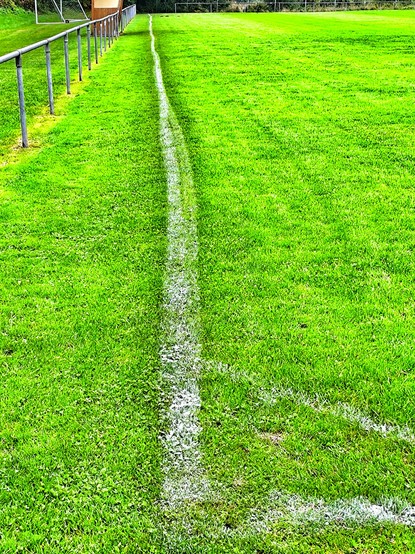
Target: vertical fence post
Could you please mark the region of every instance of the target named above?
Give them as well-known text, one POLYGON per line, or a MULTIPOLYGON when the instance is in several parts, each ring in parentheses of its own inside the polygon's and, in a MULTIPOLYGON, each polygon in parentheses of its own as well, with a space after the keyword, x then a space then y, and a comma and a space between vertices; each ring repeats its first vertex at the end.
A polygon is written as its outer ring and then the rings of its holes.
POLYGON ((23 80, 22 61, 22 57, 20 53, 16 58, 16 68, 18 91, 19 104, 20 118, 22 141, 22 146, 25 148, 29 146, 28 139, 27 130, 26 113, 25 106, 24 87, 23 80))
POLYGON ((90 25, 87 25, 87 49, 88 67, 89 72, 91 69, 91 34, 90 25))
POLYGON ((82 55, 81 34, 81 29, 77 29, 77 41, 78 61, 78 73, 79 81, 82 81, 82 55))
POLYGON ((45 56, 46 62, 47 82, 48 90, 49 108, 50 114, 54 116, 54 106, 53 87, 52 74, 51 65, 50 44, 48 41, 45 46, 45 56))
MULTIPOLYGON (((135 5, 129 9, 113 15, 103 21, 99 21, 99 51, 98 48, 98 34, 97 23, 93 23, 93 30, 95 62, 98 64, 99 54, 103 56, 103 41, 104 43, 104 51, 107 51, 107 37, 109 48, 116 38, 117 40, 135 14, 135 5), (102 28, 104 25, 104 38, 102 28)), ((27 148, 29 145, 28 136, 22 61, 22 54, 18 53, 15 58, 18 97, 21 133, 22 147, 27 148)), ((50 40, 44 43, 49 105, 50 114, 54 115, 54 100, 51 55, 50 40)), ((64 57, 66 90, 67 94, 71 94, 69 54, 69 35, 72 30, 67 30, 63 36, 64 42, 64 57)), ((79 81, 82 81, 82 41, 81 28, 76 28, 77 38, 77 50, 78 72, 79 81)), ((88 69, 91 70, 91 24, 87 24, 88 69)), ((217 8, 219 0, 216 0, 217 8)), ((210 8, 212 12, 212 2, 210 8)))
POLYGON ((101 58, 103 54, 103 47, 102 43, 103 35, 103 22, 101 21, 99 25, 100 25, 100 54, 101 58))
POLYGON ((65 67, 66 89, 67 94, 71 94, 70 87, 70 78, 69 57, 69 53, 68 44, 69 40, 68 33, 66 33, 64 39, 64 51, 65 67))
POLYGON ((97 29, 96 25, 97 25, 95 22, 94 27, 94 49, 95 59, 95 63, 98 64, 98 48, 97 33, 97 29))

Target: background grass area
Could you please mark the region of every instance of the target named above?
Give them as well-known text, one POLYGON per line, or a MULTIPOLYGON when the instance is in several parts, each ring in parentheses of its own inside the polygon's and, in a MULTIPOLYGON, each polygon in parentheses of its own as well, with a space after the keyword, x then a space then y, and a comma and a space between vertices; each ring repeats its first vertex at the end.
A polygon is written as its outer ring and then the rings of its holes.
MULTIPOLYGON (((287 398, 271 406, 263 402, 259 389, 277 384, 355 406, 377 421, 414 426, 414 228, 414 45, 414 12, 337 13, 333 14, 258 14, 155 16, 154 27, 169 95, 185 133, 191 156, 199 202, 200 260, 204 357, 211 361, 229 364, 234 372, 245 372, 238 382, 211 363, 204 374, 202 416, 204 457, 212 479, 221 485, 223 504, 198 511, 200 536, 209 517, 235 530, 253 506, 264 505, 272 489, 331 500, 362 495, 375 502, 384 496, 399 496, 415 504, 413 445, 361 430, 357 425, 301 407, 287 398), (266 438, 269 433, 279 437, 276 445, 266 438)), ((415 546, 413 531, 381 526, 347 532, 331 531, 316 537, 308 530, 289 532, 276 526, 273 537, 220 542, 219 538, 207 551, 203 539, 195 539, 191 551, 228 552, 231 544, 243 544, 241 552, 275 552, 291 543, 292 552, 382 552, 411 551, 415 546)))
MULTIPOLYGON (((394 495, 415 504, 413 444, 367 432, 344 420, 300 406, 288 398, 271 405, 262 396, 276 384, 351 404, 377 421, 414 427, 413 342, 414 155, 413 12, 328 14, 245 14, 154 17, 154 28, 169 96, 183 127, 192 162, 199 201, 200 271, 204 356, 207 362, 201 385, 204 462, 217 497, 215 502, 196 504, 184 514, 160 510, 159 385, 159 309, 165 249, 165 179, 158 137, 158 110, 148 32, 148 17, 138 18, 91 76, 91 81, 43 142, 0 171, 1 264, 0 353, 0 550, 4 552, 231 552, 254 553, 412 552, 415 546, 413 530, 389 525, 318 529, 276 523, 270 533, 261 534, 244 525, 254 509, 273 508, 268 499, 272 490, 332 500, 362 495, 375 502, 394 495)), ((43 59, 33 68, 32 113, 40 111, 43 59)), ((19 126, 5 118, 3 152, 19 126)), ((13 98, 5 79, 4 107, 13 98)))
POLYGON ((148 85, 152 78, 152 61, 146 29, 147 18, 137 19, 104 59, 81 95, 72 101, 67 117, 57 124, 41 148, 22 153, 18 162, 0 170, 0 281, 1 285, 0 332, 0 552, 71 552, 159 552, 156 502, 159 494, 158 395, 158 311, 165 238, 165 180, 158 140, 158 109, 155 88, 148 85))
POLYGON ((77 24, 36 25, 34 13, 19 11, 15 12, 2 10, 0 8, 0 56, 11 51, 49 37, 75 25, 77 24))
MULTIPOLYGON (((0 55, 5 54, 57 34, 63 30, 68 29, 77 24, 36 25, 34 15, 24 12, 12 13, 0 12, 0 55)), ((1 85, 0 106, 0 156, 5 155, 11 142, 17 142, 20 138, 19 108, 18 104, 15 61, 13 60, 0 65, 0 81, 1 85)), ((23 68, 25 91, 25 99, 29 124, 33 116, 46 109, 48 105, 48 97, 44 48, 23 55, 23 68)), ((65 94, 65 75, 63 45, 63 39, 51 44, 52 70, 55 95, 65 94)), ((77 79, 77 55, 76 34, 71 34, 69 40, 71 76, 73 80, 77 79)), ((83 41, 83 60, 85 73, 87 62, 86 31, 82 31, 83 41)))

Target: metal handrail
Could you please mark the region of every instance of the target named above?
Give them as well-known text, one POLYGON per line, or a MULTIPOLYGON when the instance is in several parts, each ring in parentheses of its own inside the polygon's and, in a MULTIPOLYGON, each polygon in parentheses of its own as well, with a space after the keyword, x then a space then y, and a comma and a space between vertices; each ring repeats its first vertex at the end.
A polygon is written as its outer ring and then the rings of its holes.
POLYGON ((92 69, 91 58, 91 26, 93 30, 95 61, 96 65, 100 56, 113 44, 136 14, 136 4, 123 9, 120 16, 118 11, 99 19, 87 22, 57 34, 51 37, 6 54, 0 57, 0 65, 14 59, 16 64, 16 73, 19 104, 22 145, 25 148, 29 146, 27 128, 22 61, 24 54, 35 50, 44 47, 47 77, 49 108, 50 113, 54 115, 54 102, 51 59, 50 52, 50 44, 62 38, 64 39, 64 51, 66 91, 70 95, 70 78, 69 55, 69 34, 77 33, 78 80, 82 82, 82 51, 81 30, 86 27, 87 33, 87 47, 88 71, 92 69))

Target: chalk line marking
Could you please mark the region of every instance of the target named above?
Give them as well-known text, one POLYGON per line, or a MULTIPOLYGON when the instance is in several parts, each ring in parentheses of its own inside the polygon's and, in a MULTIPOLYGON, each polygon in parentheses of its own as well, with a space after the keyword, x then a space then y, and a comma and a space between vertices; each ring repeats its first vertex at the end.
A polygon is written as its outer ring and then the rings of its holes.
POLYGON ((312 396, 300 391, 295 391, 290 388, 280 388, 276 387, 269 391, 261 391, 261 399, 268 404, 275 404, 280 399, 286 398, 292 400, 295 404, 305 406, 319 413, 325 413, 340 418, 357 425, 362 429, 368 432, 374 432, 379 434, 385 438, 389 437, 401 440, 413 444, 415 443, 415 434, 408 426, 402 427, 385 423, 377 422, 352 405, 342 402, 331 404, 324 398, 317 394, 312 396))
POLYGON ((279 386, 274 387, 269 390, 262 386, 258 386, 255 376, 244 371, 239 371, 227 365, 220 362, 205 362, 205 369, 226 375, 234 381, 246 380, 253 386, 259 389, 259 396, 261 401, 270 405, 275 404, 281 399, 287 399, 295 403, 296 405, 308 407, 318 413, 326 414, 343 419, 348 422, 357 425, 363 430, 380 434, 384 438, 390 438, 402 440, 411 444, 415 444, 415 432, 408 426, 402 426, 375 421, 368 415, 359 409, 345 402, 330 403, 327 399, 318 394, 310 395, 302 391, 293 390, 292 388, 279 386))
MULTIPOLYGON (((198 419, 200 404, 198 378, 202 365, 199 337, 199 294, 197 280, 197 260, 198 246, 195 213, 196 206, 191 169, 183 135, 165 91, 159 57, 156 50, 151 15, 149 29, 160 108, 160 138, 166 167, 169 209, 167 232, 168 239, 164 289, 162 340, 160 351, 163 379, 166 386, 165 397, 167 406, 164 415, 167 431, 161 438, 164 449, 163 471, 164 475, 163 496, 168 505, 174 507, 181 503, 207 499, 210 495, 210 486, 203 466, 199 443, 200 425, 198 419)), ((235 530, 220 529, 215 525, 215 531, 227 534, 250 534, 270 531, 273 524, 280 520, 295 524, 314 524, 322 527, 326 525, 391 523, 415 526, 415 508, 399 499, 384 499, 375 505, 364 498, 342 499, 331 502, 273 491, 265 507, 253 509, 247 521, 235 530)), ((358 424, 366 430, 379 432, 383 436, 392 435, 410 442, 415 440, 413 432, 408 428, 377 423, 351 406, 341 403, 331 406, 321 397, 311 398, 301 392, 277 388, 263 395, 264 401, 275 402, 277 398, 285 397, 318 411, 332 414, 358 424)))
MULTIPOLYGON (((359 497, 326 501, 320 498, 307 497, 274 490, 262 504, 252 509, 246 519, 233 528, 226 527, 214 520, 210 526, 204 528, 204 536, 213 541, 221 537, 232 538, 247 538, 275 533, 275 527, 282 523, 286 527, 301 527, 303 533, 306 527, 321 532, 327 529, 354 529, 358 527, 393 525, 401 525, 415 529, 415 507, 406 501, 399 498, 387 497, 380 498, 377 503, 370 502, 367 498, 359 497)), ((182 520, 181 525, 173 527, 169 539, 173 546, 176 539, 180 545, 191 528, 181 513, 182 520)))
POLYGON ((199 340, 199 293, 197 279, 198 238, 195 214, 196 206, 191 167, 182 131, 169 102, 164 85, 160 61, 156 48, 151 14, 148 21, 160 113, 160 136, 166 172, 168 201, 167 256, 165 269, 162 332, 160 355, 165 392, 165 403, 168 407, 163 414, 164 422, 167 430, 161 437, 164 450, 163 471, 164 475, 163 496, 166 503, 172 507, 186 501, 193 501, 205 499, 209 492, 209 484, 203 467, 199 443, 200 425, 198 419, 200 400, 198 381, 201 365, 201 348, 199 340))
POLYGON ((387 524, 402 525, 415 528, 415 507, 405 501, 398 498, 381 498, 378 503, 371 503, 368 499, 361 497, 346 499, 341 499, 330 502, 317 498, 306 498, 277 491, 273 491, 269 496, 268 503, 265 508, 258 508, 251 511, 251 515, 247 522, 234 531, 236 535, 241 534, 264 533, 271 532, 274 524, 283 521, 295 526, 309 525, 321 529, 331 526, 339 527, 358 526, 367 526, 381 524, 387 524))
POLYGON ((415 528, 415 507, 398 498, 382 498, 376 504, 363 497, 358 497, 347 499, 341 499, 329 502, 316 498, 307 498, 274 491, 270 494, 268 507, 264 510, 259 509, 251 511, 250 526, 258 532, 265 532, 271 530, 272 524, 282 520, 288 521, 294 525, 310 524, 322 528, 331 524, 343 526, 352 525, 369 525, 386 523, 399 524, 415 528))

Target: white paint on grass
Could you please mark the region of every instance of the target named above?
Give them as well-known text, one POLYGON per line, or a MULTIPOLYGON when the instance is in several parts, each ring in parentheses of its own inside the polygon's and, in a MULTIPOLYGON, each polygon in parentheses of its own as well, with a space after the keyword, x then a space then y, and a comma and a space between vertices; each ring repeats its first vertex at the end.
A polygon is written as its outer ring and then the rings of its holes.
POLYGON ((415 527, 415 507, 398 498, 385 498, 374 504, 362 497, 347 499, 341 499, 330 502, 320 499, 303 497, 274 491, 269 497, 267 508, 252 510, 250 519, 246 524, 247 529, 259 533, 272 531, 272 526, 280 521, 285 521, 293 525, 311 525, 320 529, 324 528, 330 525, 339 526, 359 526, 389 523, 415 527))
POLYGON ((193 180, 188 155, 182 132, 169 102, 164 85, 159 56, 156 50, 151 15, 149 27, 160 109, 160 137, 166 170, 168 199, 167 256, 165 272, 162 332, 162 342, 160 352, 163 379, 165 386, 165 401, 164 423, 167 430, 161 438, 164 449, 163 471, 164 475, 164 499, 168 505, 174 506, 182 502, 201 500, 207 496, 209 487, 202 464, 199 442, 200 427, 198 419, 200 404, 198 377, 201 367, 199 333, 199 296, 197 280, 197 259, 198 247, 193 180))
POLYGON ((276 387, 269 391, 261 390, 261 399, 268 404, 275 404, 280 398, 286 398, 292 400, 295 404, 305 406, 319 413, 326 413, 357 425, 367 432, 374 432, 379 434, 383 437, 387 437, 396 438, 414 444, 415 442, 415 435, 412 429, 406 426, 402 427, 395 425, 377 422, 352 405, 342 402, 331 404, 324 398, 317 394, 310 396, 301 391, 295 391, 290 388, 280 388, 276 387))
POLYGON ((408 426, 403 426, 378 422, 357 408, 344 402, 338 402, 333 404, 319 394, 309 395, 302 391, 296 391, 291 388, 278 386, 268 390, 262 387, 257 384, 257 376, 244 371, 238 371, 226 364, 219 362, 205 362, 205 366, 207 370, 227 375, 234 382, 245 380, 258 389, 261 401, 267 404, 275 404, 281 399, 288 399, 299 406, 305 406, 319 413, 326 414, 346 420, 350 423, 358 425, 362 429, 368 432, 374 432, 379 434, 383 437, 397 439, 407 442, 411 444, 415 444, 415 432, 408 426))
MULTIPOLYGON (((164 314, 162 328, 163 338, 160 353, 165 391, 166 408, 164 414, 167 431, 161 438, 164 449, 164 499, 169 506, 205 499, 210 495, 209 484, 203 467, 199 445, 200 425, 198 419, 200 404, 198 377, 202 364, 199 338, 199 298, 196 267, 198 247, 193 183, 188 156, 182 132, 169 102, 165 89, 150 16, 151 51, 153 56, 160 107, 160 134, 167 176, 169 210, 168 221, 168 240, 164 292, 164 314)), ((273 525, 282 520, 295 525, 312 524, 321 528, 330 525, 392 523, 415 527, 415 508, 399 499, 385 499, 374 504, 363 498, 342 499, 331 502, 278 492, 272 492, 265 507, 252 510, 250 518, 240 527, 234 530, 221 529, 224 534, 251 534, 271 531, 273 525)), ((289 398, 299 405, 304 405, 318 412, 331 414, 357 424, 363 429, 398 438, 413 443, 415 439, 414 433, 409 428, 377 423, 355 408, 345 403, 329 404, 325 399, 289 389, 276 388, 269 391, 261 391, 262 400, 273 404, 281 398, 289 398)), ((229 371, 229 366, 222 364, 217 369, 222 372, 231 372, 234 379, 248 378, 252 381, 251 375, 229 371)), ((219 535, 221 530, 215 526, 219 535)))

